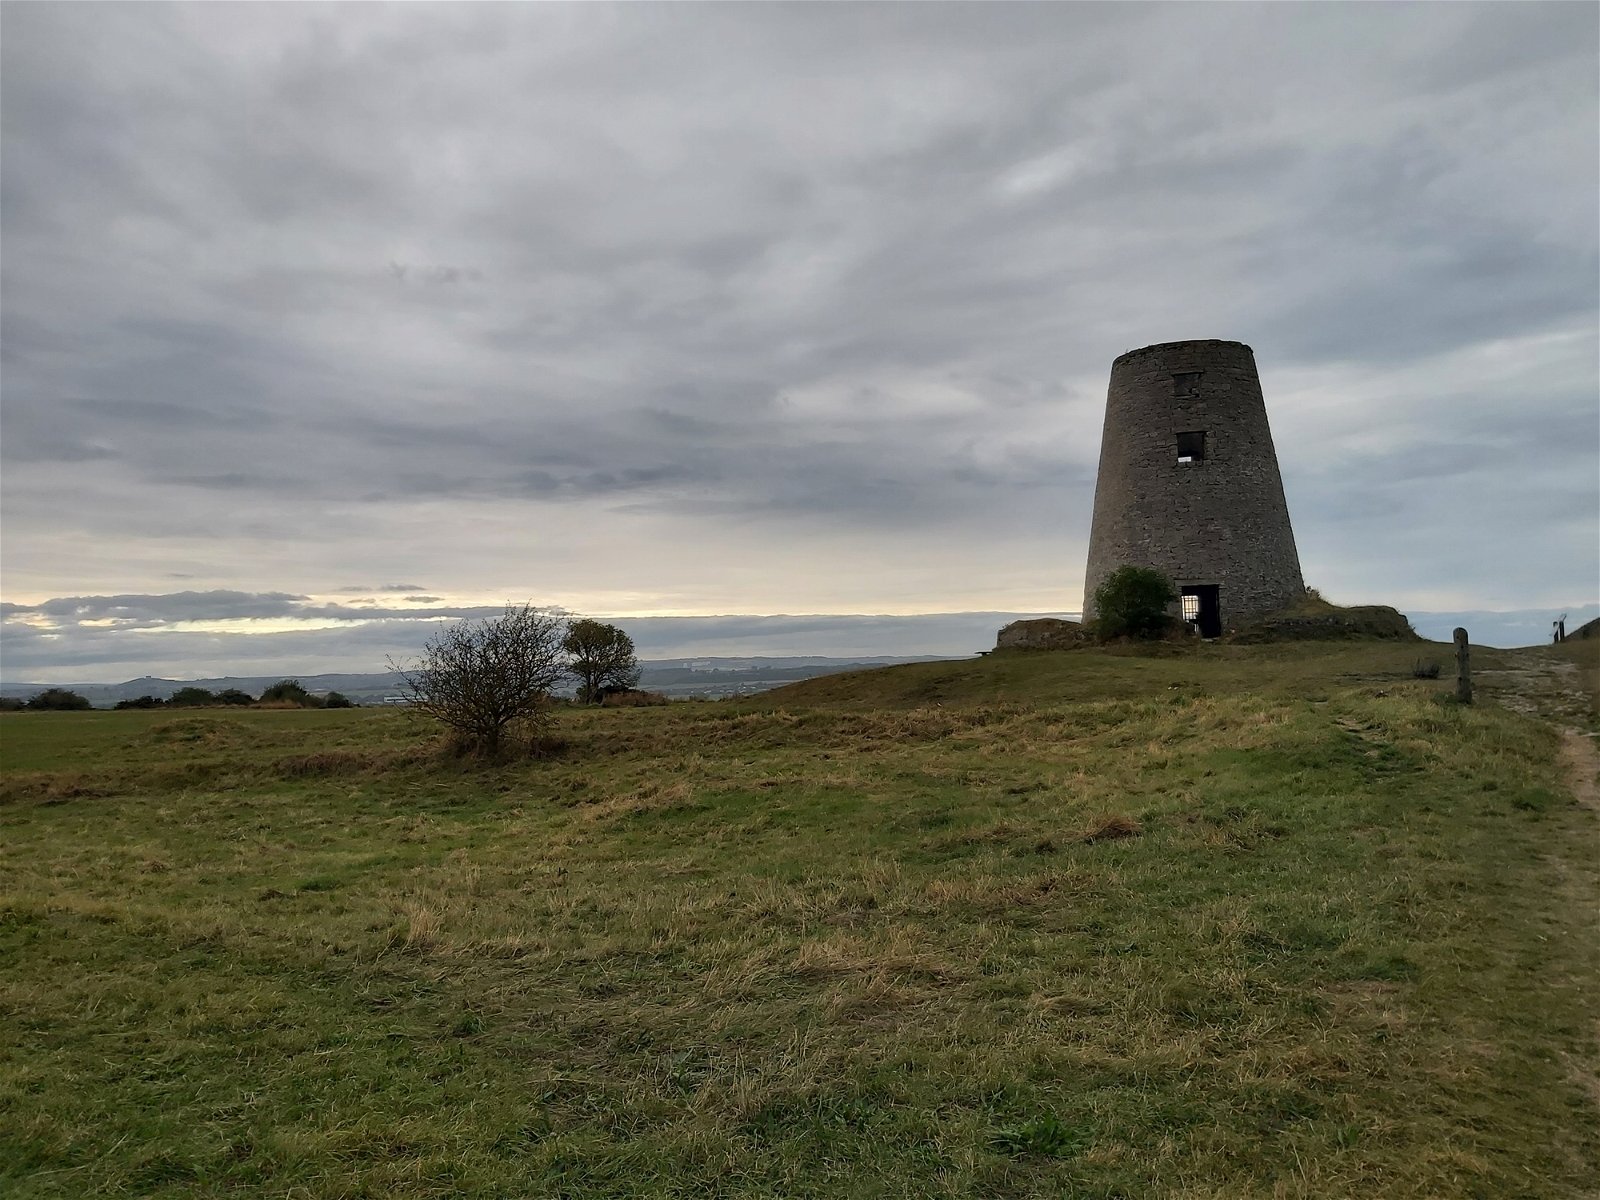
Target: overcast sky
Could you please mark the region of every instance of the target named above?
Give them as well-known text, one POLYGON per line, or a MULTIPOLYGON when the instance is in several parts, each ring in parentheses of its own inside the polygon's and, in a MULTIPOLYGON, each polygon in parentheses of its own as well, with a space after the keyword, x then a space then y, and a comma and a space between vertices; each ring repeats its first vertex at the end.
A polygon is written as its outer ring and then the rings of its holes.
POLYGON ((1114 356, 1142 344, 1199 336, 1242 340, 1256 349, 1306 579, 1334 599, 1428 610, 1577 608, 1600 592, 1598 7, 1592 4, 1250 5, 385 5, 6 3, 0 20, 4 573, 7 678, 217 673, 237 659, 300 671, 381 668, 376 646, 419 644, 439 614, 525 598, 597 615, 1070 611, 1079 608, 1106 381, 1114 356))

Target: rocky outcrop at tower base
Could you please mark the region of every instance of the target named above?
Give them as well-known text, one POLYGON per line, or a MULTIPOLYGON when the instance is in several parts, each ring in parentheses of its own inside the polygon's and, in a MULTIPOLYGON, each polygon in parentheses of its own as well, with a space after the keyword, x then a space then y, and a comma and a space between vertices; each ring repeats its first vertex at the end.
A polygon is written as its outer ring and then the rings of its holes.
POLYGON ((1039 618, 1012 622, 998 630, 995 650, 1068 650, 1089 643, 1092 639, 1080 623, 1056 618, 1039 618))
POLYGON ((1306 640, 1379 640, 1422 641, 1405 615, 1393 607, 1376 605, 1343 607, 1316 600, 1301 600, 1284 611, 1264 616, 1251 622, 1233 634, 1230 639, 1241 644, 1306 640))

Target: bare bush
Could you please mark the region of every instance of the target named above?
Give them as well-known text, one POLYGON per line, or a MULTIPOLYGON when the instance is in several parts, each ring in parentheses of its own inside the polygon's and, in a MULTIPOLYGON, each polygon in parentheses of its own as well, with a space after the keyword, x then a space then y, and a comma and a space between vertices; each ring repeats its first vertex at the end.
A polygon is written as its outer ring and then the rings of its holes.
POLYGON ((461 748, 497 758, 511 740, 534 740, 548 722, 548 695, 565 673, 563 646, 568 627, 563 619, 526 604, 508 607, 500 618, 458 622, 445 627, 427 642, 420 664, 412 668, 389 664, 405 677, 401 690, 413 706, 447 725, 461 748))

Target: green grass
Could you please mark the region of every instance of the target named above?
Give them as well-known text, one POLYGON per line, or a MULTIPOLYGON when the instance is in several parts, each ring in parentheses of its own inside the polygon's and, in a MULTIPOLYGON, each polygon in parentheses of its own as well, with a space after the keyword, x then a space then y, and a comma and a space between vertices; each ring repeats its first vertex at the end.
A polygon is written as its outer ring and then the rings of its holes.
POLYGON ((380 740, 395 744, 404 725, 381 718, 395 716, 394 710, 352 708, 323 710, 212 708, 5 714, 0 724, 0 742, 7 776, 38 770, 57 772, 80 770, 100 778, 122 770, 133 780, 164 768, 180 769, 199 761, 261 762, 276 756, 332 749, 372 748, 375 732, 384 731, 380 740))
MULTIPOLYGON (((768 693, 765 699, 797 705, 854 706, 869 708, 1018 703, 1034 706, 1146 696, 1182 692, 1189 696, 1248 692, 1275 697, 1325 698, 1331 691, 1361 685, 1409 685, 1417 660, 1439 662, 1447 679, 1454 676, 1453 646, 1422 642, 1300 642, 1249 645, 1219 643, 1164 644, 1062 652, 996 651, 976 660, 906 664, 880 670, 823 676, 768 693)), ((1473 663, 1481 670, 1503 665, 1508 652, 1474 646, 1473 663)))
POLYGON ((420 753, 417 718, 395 711, 31 714, 0 718, 7 772, 0 798, 0 1194, 10 1196, 577 1196, 1566 1197, 1591 1190, 1600 1156, 1593 1085, 1595 817, 1563 792, 1548 727, 1491 705, 1459 709, 1408 672, 1418 647, 1224 647, 1175 658, 1083 651, 918 666, 810 682, 747 702, 562 713, 550 758, 491 769, 420 753))

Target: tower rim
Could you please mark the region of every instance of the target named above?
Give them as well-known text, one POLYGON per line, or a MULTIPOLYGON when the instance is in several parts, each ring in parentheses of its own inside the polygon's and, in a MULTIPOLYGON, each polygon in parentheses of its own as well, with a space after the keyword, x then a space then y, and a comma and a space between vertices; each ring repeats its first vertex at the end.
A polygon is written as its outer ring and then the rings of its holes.
POLYGON ((1147 345, 1124 352, 1113 360, 1113 367, 1127 360, 1143 355, 1186 347, 1229 347, 1241 349, 1253 357, 1253 348, 1245 343, 1227 339, 1183 339, 1147 345))

